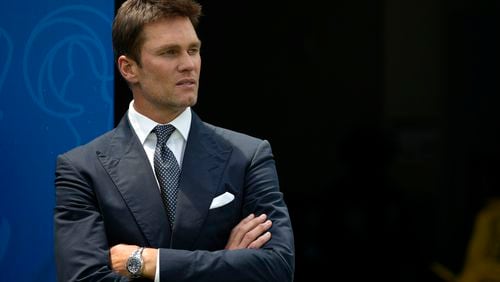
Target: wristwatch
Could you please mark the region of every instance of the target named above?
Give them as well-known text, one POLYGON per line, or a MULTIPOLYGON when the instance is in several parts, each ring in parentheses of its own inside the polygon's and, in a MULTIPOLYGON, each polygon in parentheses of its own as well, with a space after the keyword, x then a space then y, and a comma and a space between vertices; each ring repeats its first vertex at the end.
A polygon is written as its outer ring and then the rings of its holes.
POLYGON ((140 247, 131 254, 127 261, 127 269, 131 275, 131 278, 136 278, 141 277, 144 265, 143 264, 142 253, 144 249, 144 247, 140 247))

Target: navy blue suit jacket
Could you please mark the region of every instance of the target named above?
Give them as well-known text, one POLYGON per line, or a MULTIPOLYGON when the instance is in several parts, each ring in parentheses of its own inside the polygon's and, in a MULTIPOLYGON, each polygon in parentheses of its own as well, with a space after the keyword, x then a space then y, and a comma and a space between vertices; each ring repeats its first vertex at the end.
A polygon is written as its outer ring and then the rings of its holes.
POLYGON ((56 206, 54 212, 55 234, 55 257, 59 281, 129 281, 111 270, 109 260, 109 250, 113 245, 121 243, 160 248, 160 277, 162 281, 292 281, 294 270, 294 239, 288 211, 281 192, 271 148, 267 141, 204 123, 194 112, 184 156, 179 186, 175 225, 170 228, 153 171, 144 150, 125 115, 116 128, 89 143, 58 156, 55 181, 56 191, 56 206), (265 213, 273 223, 271 240, 260 249, 224 250, 231 230, 249 213, 260 214, 265 213), (209 209, 213 198, 228 191, 235 196, 233 201, 219 208, 209 209))

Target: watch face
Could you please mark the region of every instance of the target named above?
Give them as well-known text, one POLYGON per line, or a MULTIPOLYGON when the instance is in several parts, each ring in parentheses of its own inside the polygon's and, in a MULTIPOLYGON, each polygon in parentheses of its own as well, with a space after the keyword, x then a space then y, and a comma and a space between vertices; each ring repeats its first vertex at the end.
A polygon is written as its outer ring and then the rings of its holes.
POLYGON ((141 269, 142 263, 140 258, 138 257, 133 257, 130 257, 127 264, 127 268, 129 272, 133 274, 137 274, 141 269))

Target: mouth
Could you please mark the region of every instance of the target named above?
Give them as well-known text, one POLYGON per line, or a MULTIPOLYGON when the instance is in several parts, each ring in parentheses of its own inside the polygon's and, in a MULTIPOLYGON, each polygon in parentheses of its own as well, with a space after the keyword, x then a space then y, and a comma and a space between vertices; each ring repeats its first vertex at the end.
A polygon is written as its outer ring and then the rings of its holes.
POLYGON ((196 84, 196 80, 191 78, 184 78, 186 79, 182 79, 176 82, 176 86, 181 87, 194 87, 196 84))

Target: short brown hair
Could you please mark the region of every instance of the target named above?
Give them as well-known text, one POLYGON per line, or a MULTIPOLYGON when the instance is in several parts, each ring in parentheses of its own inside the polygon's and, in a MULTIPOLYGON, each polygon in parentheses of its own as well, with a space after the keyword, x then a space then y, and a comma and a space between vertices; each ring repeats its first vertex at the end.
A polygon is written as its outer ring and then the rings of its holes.
POLYGON ((117 13, 113 22, 112 33, 113 47, 115 55, 115 61, 120 55, 125 55, 136 61, 140 66, 140 52, 144 39, 142 33, 144 25, 166 18, 170 18, 180 16, 189 18, 194 27, 197 26, 201 12, 201 5, 193 0, 127 0, 122 4, 117 13))

